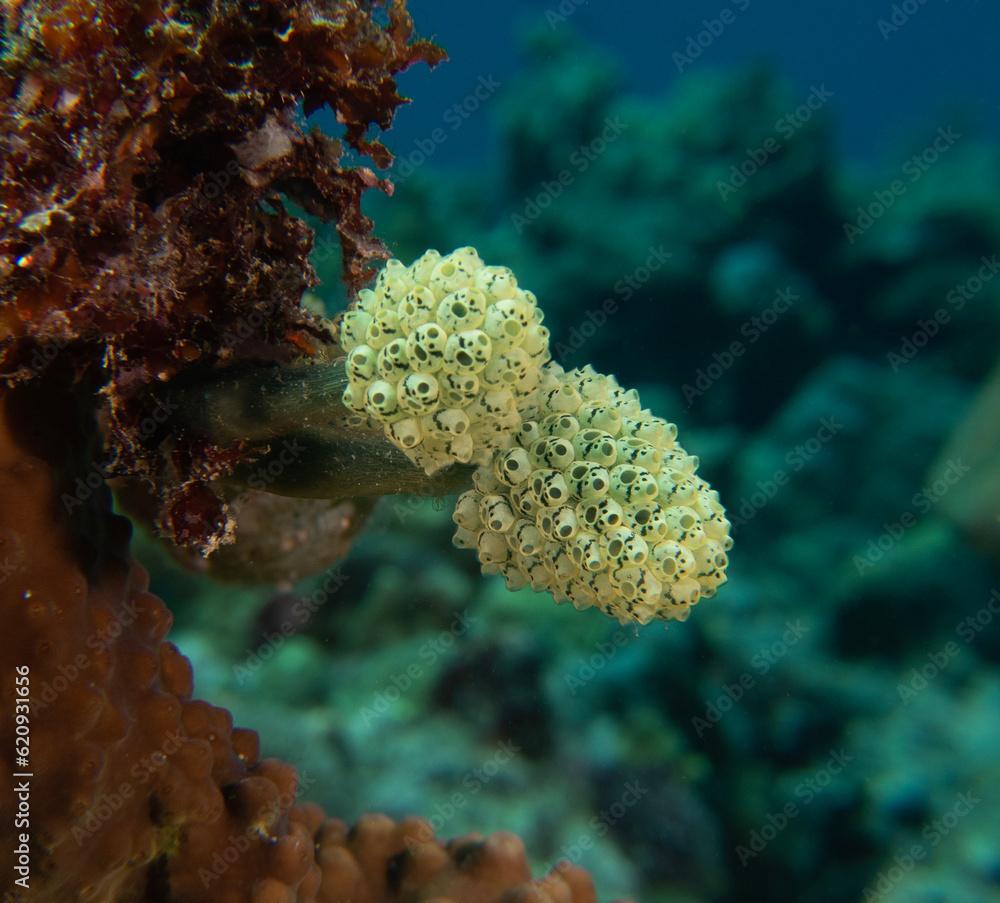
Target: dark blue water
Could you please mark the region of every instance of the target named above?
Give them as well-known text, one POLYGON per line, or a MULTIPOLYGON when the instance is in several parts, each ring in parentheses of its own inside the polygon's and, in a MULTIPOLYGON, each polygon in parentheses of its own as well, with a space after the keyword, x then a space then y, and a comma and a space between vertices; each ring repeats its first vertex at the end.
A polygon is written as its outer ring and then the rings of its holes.
MULTIPOLYGON (((1000 113, 1000 81, 994 45, 1000 26, 1000 7, 985 0, 929 0, 895 4, 882 0, 820 0, 810 3, 768 3, 763 0, 699 0, 678 4, 641 0, 623 6, 603 0, 542 4, 522 0, 457 9, 449 0, 426 0, 411 5, 421 33, 437 38, 449 51, 450 61, 431 74, 422 68, 403 76, 404 89, 421 103, 399 114, 393 144, 400 151, 425 135, 428 122, 472 91, 483 74, 507 83, 519 68, 518 35, 533 28, 575 29, 604 51, 635 90, 649 95, 668 90, 681 78, 702 67, 738 67, 760 62, 771 64, 805 96, 814 85, 825 85, 837 95, 831 107, 838 119, 838 146, 854 160, 876 162, 905 142, 931 118, 957 120, 978 131, 996 135, 1000 113)), ((487 117, 476 116, 440 153, 442 164, 470 166, 491 148, 487 117)))

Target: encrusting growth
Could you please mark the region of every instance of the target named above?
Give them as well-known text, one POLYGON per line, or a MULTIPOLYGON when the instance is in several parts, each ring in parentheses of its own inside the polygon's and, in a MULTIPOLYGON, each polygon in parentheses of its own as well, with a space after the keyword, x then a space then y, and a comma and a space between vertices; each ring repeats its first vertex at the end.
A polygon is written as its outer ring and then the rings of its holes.
POLYGON ((725 580, 731 539, 729 524, 717 493, 697 474, 698 460, 676 443, 677 427, 643 408, 637 393, 588 367, 568 372, 549 360, 548 334, 533 294, 520 288, 510 269, 484 265, 474 248, 465 247, 444 256, 429 250, 409 267, 390 259, 374 284, 339 321, 349 383, 341 398, 362 424, 382 427, 389 439, 429 475, 456 462, 475 462, 474 487, 460 496, 454 513, 456 546, 476 550, 484 573, 503 576, 510 590, 530 585, 580 609, 595 607, 624 623, 685 619, 698 599, 711 597, 725 580))
POLYGON ((304 292, 318 281, 310 260, 315 235, 306 223, 286 209, 290 201, 326 223, 340 240, 343 282, 352 293, 369 281, 376 261, 388 256, 361 207, 364 192, 393 190, 374 170, 389 167, 393 156, 378 138, 404 100, 397 89, 397 74, 419 62, 435 65, 445 57, 442 49, 416 37, 404 0, 264 0, 260 2, 172 0, 23 0, 3 4, 0 20, 0 374, 8 385, 32 381, 58 360, 72 362, 77 380, 94 372, 100 382, 107 465, 119 476, 137 477, 152 489, 157 529, 179 546, 203 557, 235 539, 235 520, 227 503, 216 494, 218 479, 244 458, 233 445, 214 445, 199 435, 174 431, 166 443, 149 424, 148 397, 194 375, 320 355, 330 342, 326 325, 301 303, 304 292), (326 106, 337 119, 340 140, 309 126, 304 116, 326 106))

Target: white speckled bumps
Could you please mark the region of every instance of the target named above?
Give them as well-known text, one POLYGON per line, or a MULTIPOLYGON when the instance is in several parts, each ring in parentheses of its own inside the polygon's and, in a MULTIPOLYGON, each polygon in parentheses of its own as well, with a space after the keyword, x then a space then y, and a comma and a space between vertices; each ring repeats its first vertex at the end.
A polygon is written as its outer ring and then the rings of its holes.
POLYGON ((522 421, 520 412, 538 387, 542 367, 549 359, 548 334, 533 295, 519 288, 510 269, 484 265, 474 249, 466 247, 444 256, 429 250, 409 267, 396 260, 388 261, 372 289, 360 292, 356 306, 341 317, 340 342, 346 353, 349 384, 342 400, 348 408, 384 426, 387 437, 429 474, 455 462, 487 463, 493 450, 506 447, 522 421))
POLYGON ((696 474, 698 461, 676 444, 676 427, 642 409, 636 392, 622 390, 614 379, 587 368, 566 373, 555 364, 547 366, 533 415, 523 423, 511 448, 495 453, 492 468, 483 467, 474 475, 475 487, 459 497, 455 512, 457 546, 477 549, 484 572, 502 574, 512 589, 528 584, 580 609, 595 606, 623 623, 686 618, 693 603, 713 595, 726 578, 731 529, 716 492, 696 474))
POLYGON ((717 494, 696 472, 699 461, 676 443, 677 427, 642 408, 638 395, 589 367, 568 372, 549 360, 548 335, 534 296, 520 288, 509 269, 484 265, 474 248, 461 248, 445 256, 430 250, 409 267, 393 259, 341 320, 341 344, 347 352, 348 386, 343 399, 346 407, 384 427, 387 436, 429 474, 454 462, 475 462, 474 487, 459 498, 454 514, 456 546, 476 550, 484 573, 502 575, 512 590, 527 585, 581 609, 594 606, 623 623, 686 619, 692 605, 711 596, 726 579, 731 528, 717 494))

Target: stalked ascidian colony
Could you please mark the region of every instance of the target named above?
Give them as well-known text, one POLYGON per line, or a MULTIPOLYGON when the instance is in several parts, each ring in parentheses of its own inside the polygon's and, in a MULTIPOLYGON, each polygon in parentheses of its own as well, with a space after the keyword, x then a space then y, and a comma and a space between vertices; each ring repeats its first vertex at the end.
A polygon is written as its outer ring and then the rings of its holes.
POLYGON ((429 250, 409 267, 392 259, 341 320, 340 332, 349 382, 342 401, 361 421, 384 429, 386 437, 429 474, 453 463, 475 463, 474 487, 460 496, 454 513, 456 546, 476 550, 484 573, 502 575, 511 590, 528 585, 582 609, 594 606, 623 623, 686 619, 692 604, 713 595, 726 578, 731 528, 716 492, 697 474, 698 460, 676 443, 677 427, 642 407, 638 394, 588 367, 567 372, 550 360, 547 331, 534 294, 520 287, 509 268, 485 265, 473 247, 464 247, 444 256, 429 250))

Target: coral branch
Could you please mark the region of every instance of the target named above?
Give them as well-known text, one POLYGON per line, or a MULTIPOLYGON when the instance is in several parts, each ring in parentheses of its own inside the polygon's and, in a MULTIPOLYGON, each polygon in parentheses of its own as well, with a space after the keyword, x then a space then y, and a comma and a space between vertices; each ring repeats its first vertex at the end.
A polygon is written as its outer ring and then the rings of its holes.
POLYGON ((265 488, 269 493, 300 498, 338 500, 403 493, 438 495, 464 490, 470 485, 472 468, 456 465, 429 476, 387 439, 382 431, 366 425, 341 402, 348 383, 344 357, 285 365, 248 365, 200 376, 193 374, 181 384, 153 394, 147 408, 172 412, 162 425, 162 435, 189 434, 218 447, 241 446, 241 459, 224 481, 223 495, 249 488, 265 488))

